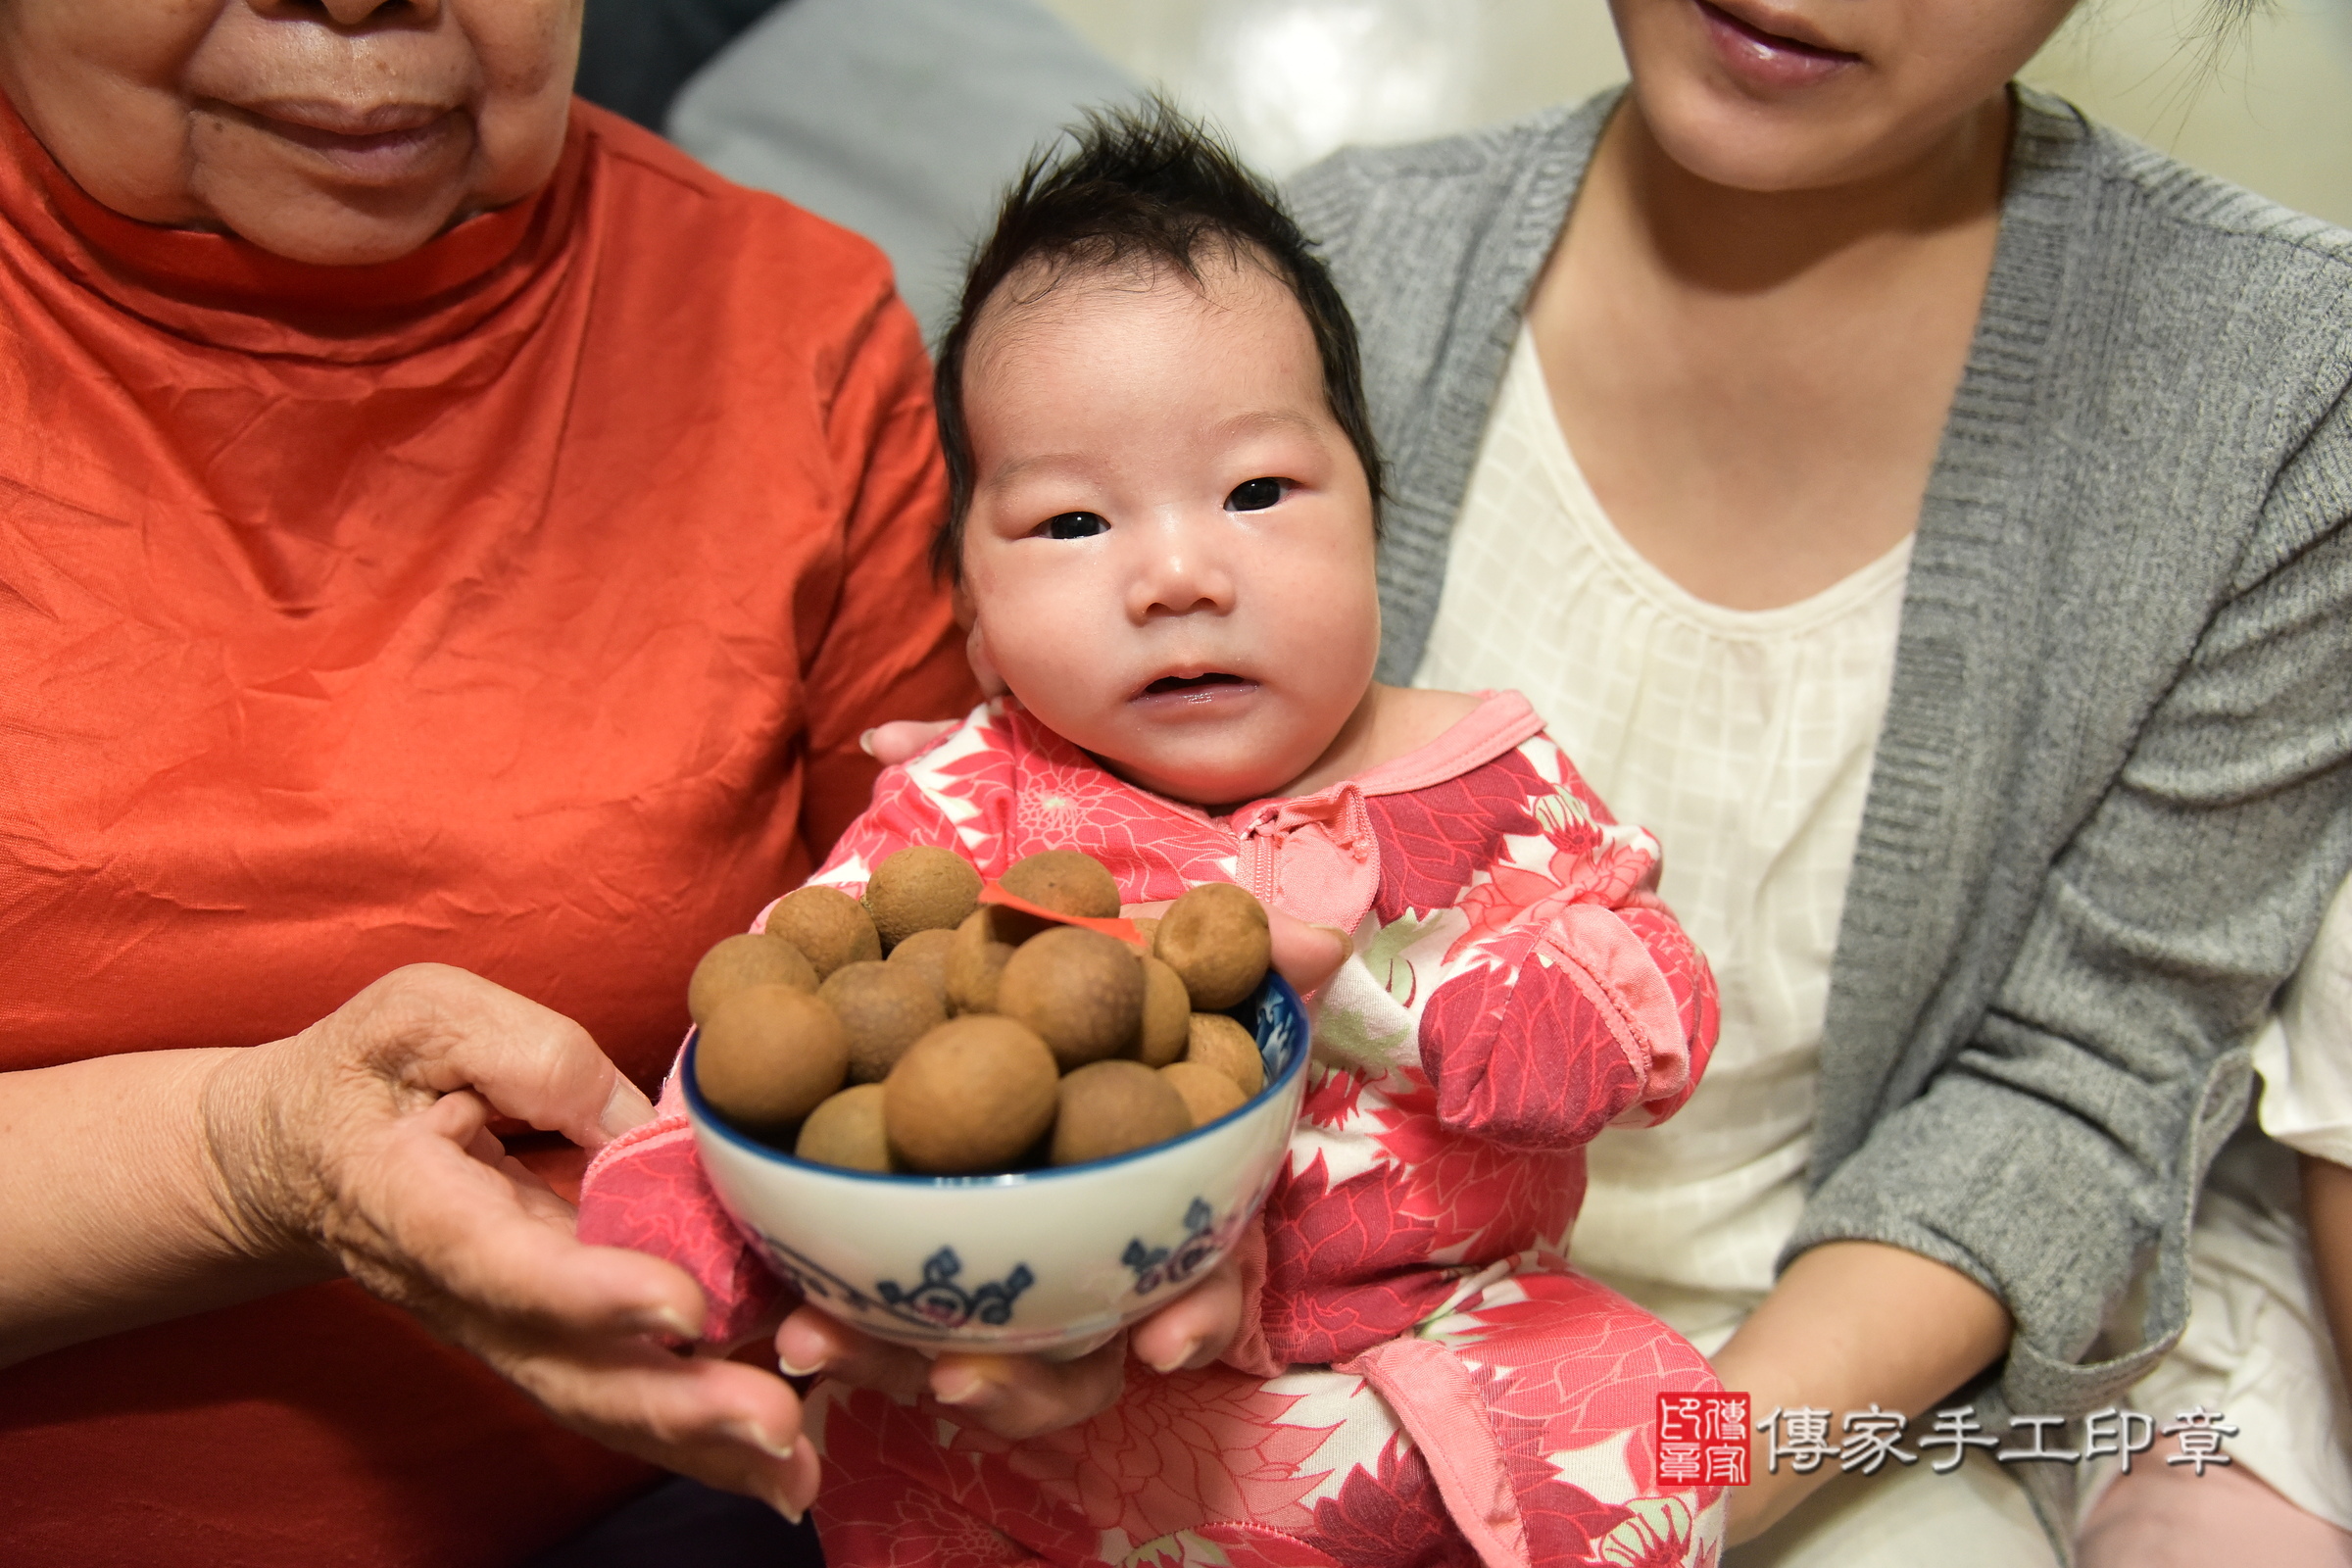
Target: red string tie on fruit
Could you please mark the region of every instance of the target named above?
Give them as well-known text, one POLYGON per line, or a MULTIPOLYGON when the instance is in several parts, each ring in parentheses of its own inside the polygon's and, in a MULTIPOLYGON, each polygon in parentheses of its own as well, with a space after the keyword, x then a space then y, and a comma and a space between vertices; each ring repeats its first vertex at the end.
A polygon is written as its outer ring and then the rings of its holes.
POLYGON ((1133 921, 1123 916, 1094 917, 1069 914, 1033 902, 1004 889, 999 881, 991 879, 983 882, 978 902, 983 905, 1008 907, 1027 913, 1054 924, 1082 926, 1110 936, 1142 952, 1151 952, 1150 943, 1133 921))
POLYGON ((1352 932, 1373 904, 1380 882, 1379 849, 1361 790, 1350 781, 1310 797, 1262 805, 1234 818, 1234 828, 1241 841, 1241 883, 1264 904, 1307 922, 1352 932))

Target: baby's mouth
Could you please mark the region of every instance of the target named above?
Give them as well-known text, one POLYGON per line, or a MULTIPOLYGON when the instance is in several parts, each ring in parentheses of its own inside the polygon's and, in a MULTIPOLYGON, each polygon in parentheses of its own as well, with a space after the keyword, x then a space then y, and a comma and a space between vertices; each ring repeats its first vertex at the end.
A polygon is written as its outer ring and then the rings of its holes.
POLYGON ((1217 685, 1241 684, 1244 678, 1231 673, 1211 671, 1193 676, 1167 676, 1154 680, 1147 686, 1146 693, 1152 695, 1182 693, 1217 685))
POLYGON ((1205 703, 1214 701, 1219 692, 1254 685, 1248 677, 1224 671, 1205 671, 1195 674, 1172 674, 1151 681, 1138 696, 1147 699, 1176 699, 1189 703, 1205 703))

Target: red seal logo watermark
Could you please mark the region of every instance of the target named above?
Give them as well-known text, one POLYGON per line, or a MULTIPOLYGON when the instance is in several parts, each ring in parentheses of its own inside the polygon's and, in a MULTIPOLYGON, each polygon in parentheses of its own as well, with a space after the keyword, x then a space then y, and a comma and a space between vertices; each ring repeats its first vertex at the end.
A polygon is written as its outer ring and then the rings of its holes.
POLYGON ((1657 1468, 1656 1483, 1660 1488, 1698 1486, 1744 1486, 1749 1484, 1749 1396, 1743 1393, 1659 1394, 1656 1434, 1657 1468))

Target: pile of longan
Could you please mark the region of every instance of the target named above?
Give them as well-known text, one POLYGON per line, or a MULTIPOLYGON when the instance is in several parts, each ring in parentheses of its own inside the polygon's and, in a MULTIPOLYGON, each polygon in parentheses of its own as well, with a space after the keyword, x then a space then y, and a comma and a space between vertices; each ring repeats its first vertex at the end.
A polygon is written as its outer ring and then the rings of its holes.
MULTIPOLYGON (((811 1161, 866 1171, 972 1175, 1099 1159, 1164 1142, 1230 1112, 1264 1088, 1263 1064, 1252 1033, 1226 1013, 1256 992, 1270 963, 1268 917, 1254 897, 1230 883, 1191 889, 1156 921, 1139 920, 1151 953, 1084 925, 1055 923, 1012 906, 979 902, 983 882, 971 864, 946 849, 907 848, 877 865, 861 902, 829 887, 806 886, 776 904, 762 933, 727 937, 704 956, 689 985, 689 1008, 699 1029, 695 1082, 710 1107, 741 1131, 811 1161)), ((1030 905, 1079 918, 1117 917, 1119 889, 1103 864, 1075 851, 1047 851, 1013 863, 998 885, 1030 905)))

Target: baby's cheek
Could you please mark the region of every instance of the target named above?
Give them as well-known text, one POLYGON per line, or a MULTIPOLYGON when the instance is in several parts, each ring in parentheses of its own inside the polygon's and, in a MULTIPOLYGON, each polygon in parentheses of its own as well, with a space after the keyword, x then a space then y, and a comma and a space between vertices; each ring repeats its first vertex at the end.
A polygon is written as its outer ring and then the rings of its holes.
POLYGON ((1375 594, 1352 592, 1353 583, 1335 583, 1318 599, 1304 598, 1277 630, 1279 649, 1276 667, 1290 687, 1294 700, 1313 714, 1310 724, 1344 722, 1369 687, 1379 656, 1380 618, 1375 594))
POLYGON ((1091 750, 1103 738, 1099 734, 1107 709, 1117 706, 1107 688, 1107 653, 1078 625, 1066 625, 1058 636, 1042 616, 1025 625, 1016 617, 986 617, 981 624, 986 651, 1010 692, 1051 729, 1091 750))

